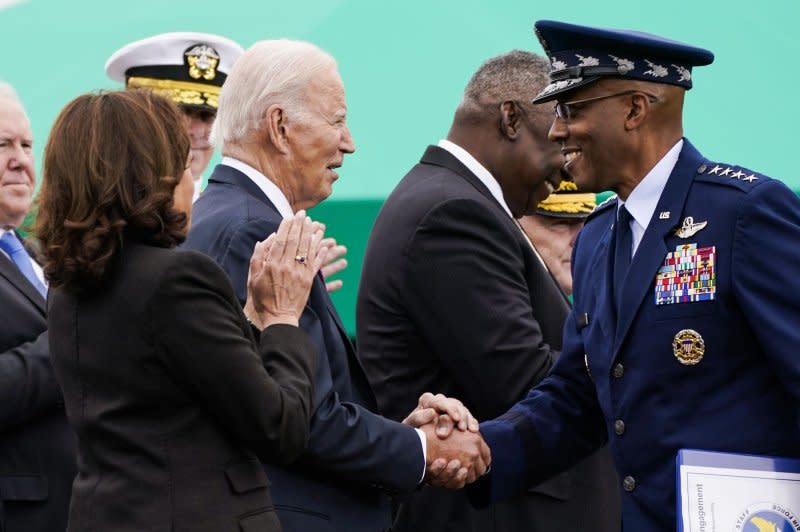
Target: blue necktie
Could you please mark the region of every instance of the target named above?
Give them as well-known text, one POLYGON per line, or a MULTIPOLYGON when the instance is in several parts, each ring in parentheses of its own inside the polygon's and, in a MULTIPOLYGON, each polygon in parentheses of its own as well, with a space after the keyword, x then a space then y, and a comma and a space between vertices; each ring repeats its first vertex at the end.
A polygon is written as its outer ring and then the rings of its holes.
POLYGON ((619 209, 617 222, 615 225, 615 236, 616 240, 614 262, 614 294, 616 307, 619 311, 622 301, 622 293, 624 284, 624 280, 629 268, 631 262, 632 246, 632 235, 630 224, 632 217, 624 205, 619 209))
POLYGON ((0 248, 8 254, 11 259, 21 272, 33 286, 41 294, 43 298, 46 298, 46 289, 35 273, 31 263, 31 259, 21 242, 17 237, 14 231, 6 231, 0 240, 0 248))

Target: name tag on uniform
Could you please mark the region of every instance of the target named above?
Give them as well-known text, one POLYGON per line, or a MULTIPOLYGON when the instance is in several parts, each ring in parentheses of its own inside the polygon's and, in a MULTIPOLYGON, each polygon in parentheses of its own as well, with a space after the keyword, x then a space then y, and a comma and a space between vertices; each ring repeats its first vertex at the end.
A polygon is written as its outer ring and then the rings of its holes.
POLYGON ((677 245, 674 252, 668 253, 663 264, 658 271, 655 283, 655 305, 661 305, 715 300, 716 283, 715 262, 715 246, 698 248, 696 243, 677 245))

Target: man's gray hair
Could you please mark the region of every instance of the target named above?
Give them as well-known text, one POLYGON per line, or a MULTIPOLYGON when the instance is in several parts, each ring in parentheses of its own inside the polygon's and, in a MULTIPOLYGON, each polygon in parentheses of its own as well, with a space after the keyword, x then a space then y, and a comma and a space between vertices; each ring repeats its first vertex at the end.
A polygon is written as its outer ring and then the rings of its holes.
POLYGON ((505 101, 515 100, 527 105, 549 82, 550 63, 546 58, 530 52, 519 50, 514 50, 489 59, 482 64, 474 74, 466 86, 462 100, 459 106, 459 111, 475 110, 479 107, 490 105, 499 104, 505 101))
POLYGON ((25 113, 25 109, 23 104, 14 88, 10 83, 0 80, 0 100, 9 100, 14 103, 18 105, 23 111, 27 119, 27 113, 25 113))
POLYGON ((266 111, 273 104, 280 104, 292 118, 302 120, 305 115, 304 108, 306 103, 304 99, 308 85, 319 72, 337 67, 335 59, 329 54, 309 42, 282 39, 259 41, 250 47, 237 61, 225 81, 220 95, 217 116, 211 132, 211 142, 216 145, 240 141, 260 127, 266 111))

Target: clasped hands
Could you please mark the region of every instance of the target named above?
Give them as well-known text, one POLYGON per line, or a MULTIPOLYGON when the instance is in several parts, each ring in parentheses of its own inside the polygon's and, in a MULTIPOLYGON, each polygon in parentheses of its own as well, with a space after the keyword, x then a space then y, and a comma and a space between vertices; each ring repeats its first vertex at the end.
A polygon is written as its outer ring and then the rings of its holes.
POLYGON ((427 447, 425 481, 432 485, 454 489, 458 489, 474 481, 485 473, 491 462, 491 454, 489 448, 480 435, 478 422, 459 400, 439 394, 424 393, 419 399, 417 407, 402 423, 421 429, 425 434, 427 447))

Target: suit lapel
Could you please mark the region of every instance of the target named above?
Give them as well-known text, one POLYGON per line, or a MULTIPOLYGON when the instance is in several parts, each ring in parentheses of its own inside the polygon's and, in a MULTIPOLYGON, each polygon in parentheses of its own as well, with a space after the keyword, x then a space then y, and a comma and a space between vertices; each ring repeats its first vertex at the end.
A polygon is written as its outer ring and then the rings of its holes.
POLYGON ((347 348, 348 352, 354 352, 354 349, 347 333, 334 306, 331 298, 329 294, 327 294, 327 290, 324 278, 321 273, 318 273, 314 283, 318 285, 318 288, 324 296, 323 298, 326 306, 327 311, 336 326, 341 337, 347 348))
POLYGON ((612 285, 612 270, 613 256, 609 251, 613 235, 613 226, 609 223, 598 242, 590 270, 594 281, 593 286, 598 287, 598 308, 608 309, 605 311, 595 312, 595 318, 599 320, 600 327, 605 335, 609 338, 613 338, 615 318, 614 311, 612 285))
POLYGON ((45 315, 45 300, 38 291, 21 272, 17 266, 4 254, 0 252, 0 277, 4 277, 8 282, 18 290, 38 309, 45 315))
POLYGON ((624 282, 621 307, 618 311, 617 325, 614 346, 615 358, 640 307, 648 295, 653 293, 655 276, 667 253, 666 238, 675 227, 681 214, 697 168, 703 161, 702 157, 688 141, 684 139, 684 146, 677 162, 669 178, 656 208, 634 256, 629 270, 624 282), (663 212, 669 212, 669 218, 663 219, 658 215, 663 212))
POLYGON ((531 284, 536 284, 543 276, 548 277, 561 296, 568 308, 571 308, 572 304, 554 276, 547 266, 542 257, 529 237, 525 232, 518 220, 514 220, 524 242, 522 246, 524 250, 526 246, 532 251, 535 260, 531 260, 532 269, 528 271, 528 276, 537 281, 531 281, 531 284))

